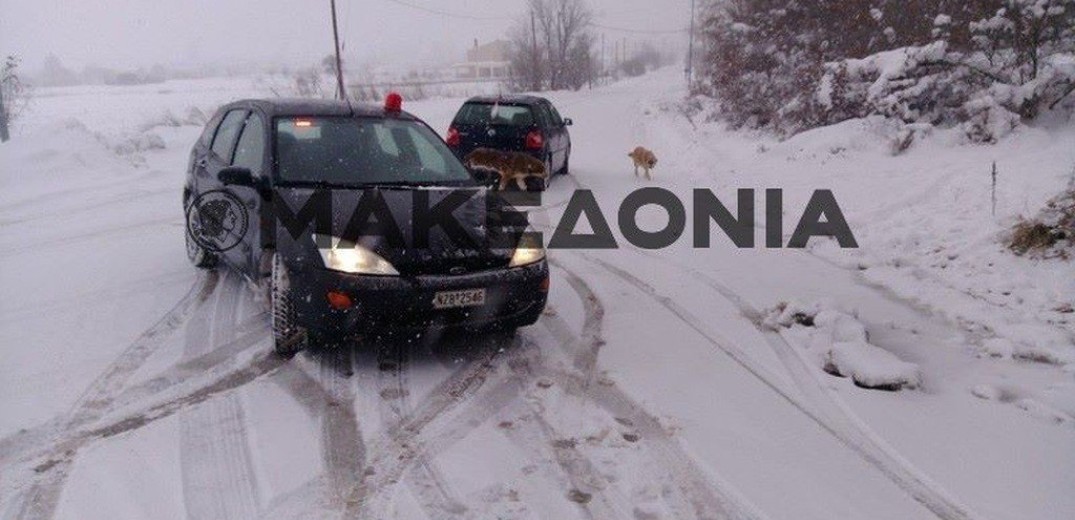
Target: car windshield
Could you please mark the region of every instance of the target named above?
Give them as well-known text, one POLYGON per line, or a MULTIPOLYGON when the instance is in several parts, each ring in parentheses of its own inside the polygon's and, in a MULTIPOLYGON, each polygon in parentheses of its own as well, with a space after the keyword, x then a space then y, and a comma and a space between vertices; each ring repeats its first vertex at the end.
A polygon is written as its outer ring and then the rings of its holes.
POLYGON ((529 106, 485 103, 465 103, 456 116, 456 123, 463 125, 496 125, 519 126, 531 126, 536 122, 529 106))
POLYGON ((438 137, 426 126, 418 122, 391 119, 343 117, 287 117, 275 121, 275 164, 281 182, 306 183, 341 186, 398 185, 466 185, 475 183, 473 178, 438 137))

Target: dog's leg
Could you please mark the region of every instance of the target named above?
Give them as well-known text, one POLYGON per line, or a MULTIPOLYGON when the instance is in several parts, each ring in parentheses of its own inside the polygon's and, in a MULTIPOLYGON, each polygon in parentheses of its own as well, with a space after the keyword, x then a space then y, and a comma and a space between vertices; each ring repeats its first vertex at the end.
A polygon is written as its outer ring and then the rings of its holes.
POLYGON ((644 167, 644 169, 645 175, 647 180, 652 180, 651 175, 651 171, 649 167, 644 167))
POLYGON ((505 191, 510 180, 508 176, 502 173, 501 172, 498 191, 505 191))
POLYGON ((528 191, 527 186, 525 181, 527 177, 521 176, 517 176, 515 179, 517 185, 521 191, 528 191))
POLYGON ((635 163, 634 169, 634 173, 635 177, 638 177, 639 175, 639 166, 636 164, 635 163))

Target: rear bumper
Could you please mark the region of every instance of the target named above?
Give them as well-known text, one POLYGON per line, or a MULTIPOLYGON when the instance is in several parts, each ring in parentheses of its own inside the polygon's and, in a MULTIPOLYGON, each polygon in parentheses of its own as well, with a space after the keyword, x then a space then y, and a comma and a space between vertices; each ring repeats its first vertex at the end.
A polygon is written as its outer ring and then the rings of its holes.
POLYGON ((455 276, 445 275, 406 277, 385 277, 354 275, 321 269, 291 273, 290 278, 299 324, 313 330, 334 335, 343 335, 382 329, 438 329, 464 327, 525 326, 535 323, 544 310, 547 300, 548 263, 544 261, 520 268, 500 269, 455 276), (451 309, 435 309, 433 303, 436 292, 479 288, 486 289, 486 303, 479 307, 451 309), (327 294, 330 290, 347 294, 353 304, 348 310, 338 310, 329 305, 327 294))

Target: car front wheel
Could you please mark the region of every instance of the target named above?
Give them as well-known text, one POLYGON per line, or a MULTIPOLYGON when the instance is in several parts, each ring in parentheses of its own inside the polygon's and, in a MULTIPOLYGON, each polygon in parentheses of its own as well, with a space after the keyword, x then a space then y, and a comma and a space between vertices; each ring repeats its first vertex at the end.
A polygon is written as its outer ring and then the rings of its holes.
POLYGON ((271 319, 275 353, 284 358, 292 358, 299 352, 307 347, 309 339, 307 331, 296 323, 296 316, 293 293, 291 289, 287 270, 279 256, 274 254, 273 259, 270 290, 271 296, 271 319))
POLYGON ((212 269, 218 264, 219 258, 213 253, 209 251, 196 240, 192 237, 190 229, 185 232, 186 249, 188 260, 196 267, 200 269, 212 269))

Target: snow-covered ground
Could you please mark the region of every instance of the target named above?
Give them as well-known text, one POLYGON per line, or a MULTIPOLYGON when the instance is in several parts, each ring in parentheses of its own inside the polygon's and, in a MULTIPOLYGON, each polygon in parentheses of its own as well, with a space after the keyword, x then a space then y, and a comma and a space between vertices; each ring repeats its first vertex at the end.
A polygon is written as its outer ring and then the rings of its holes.
MULTIPOLYGON (((689 198, 692 188, 712 188, 731 208, 737 188, 784 188, 785 227, 794 225, 813 189, 833 189, 862 247, 847 251, 816 239, 809 250, 739 250, 722 237, 709 249, 694 249, 687 239, 656 253, 624 246, 614 251, 552 251, 554 284, 549 310, 539 323, 510 338, 431 338, 418 344, 360 344, 280 362, 270 355, 265 305, 233 273, 198 273, 186 263, 179 195, 189 149, 201 128, 183 123, 231 98, 259 94, 250 81, 194 81, 135 88, 69 90, 37 99, 12 142, 0 146, 0 400, 0 512, 2 518, 495 518, 1050 519, 1075 517, 1075 315, 1061 312, 1075 297, 1072 263, 1015 258, 1004 252, 997 237, 1017 214, 1031 214, 1068 183, 1075 165, 1075 124, 1024 130, 993 147, 959 145, 941 132, 893 158, 877 122, 850 122, 783 141, 731 131, 680 110, 685 95, 677 72, 664 71, 599 89, 550 95, 563 114, 574 119, 572 177, 556 179, 536 220, 545 229, 558 222, 573 189, 592 189, 610 219, 627 192, 645 186, 660 186, 689 198), (626 152, 642 143, 661 157, 652 183, 633 178, 626 152), (989 173, 995 159, 999 172, 997 217, 991 215, 989 173), (898 393, 863 389, 872 382, 904 384, 898 393)), ((444 132, 461 99, 408 102, 407 108, 444 132)), ((649 207, 639 214, 645 228, 658 228, 666 217, 649 207)))

